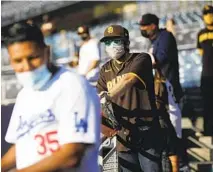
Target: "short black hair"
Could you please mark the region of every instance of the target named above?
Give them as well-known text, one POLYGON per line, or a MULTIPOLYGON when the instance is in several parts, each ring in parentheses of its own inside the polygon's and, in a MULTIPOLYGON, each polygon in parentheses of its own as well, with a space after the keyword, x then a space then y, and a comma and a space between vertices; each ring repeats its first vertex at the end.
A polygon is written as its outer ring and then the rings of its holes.
POLYGON ((44 41, 44 37, 39 27, 33 24, 23 23, 17 23, 13 25, 12 25, 8 30, 3 37, 3 40, 6 46, 10 45, 17 42, 31 41, 36 43, 37 45, 41 47, 45 47, 46 46, 44 41))
POLYGON ((147 25, 154 24, 158 26, 159 24, 159 19, 155 14, 147 13, 143 15, 142 16, 142 17, 139 23, 141 26, 146 26, 147 25))

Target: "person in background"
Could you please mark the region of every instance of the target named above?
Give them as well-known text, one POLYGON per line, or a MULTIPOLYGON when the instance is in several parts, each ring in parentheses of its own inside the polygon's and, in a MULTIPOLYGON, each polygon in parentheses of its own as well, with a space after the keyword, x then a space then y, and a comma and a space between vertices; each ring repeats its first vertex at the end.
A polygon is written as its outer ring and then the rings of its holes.
POLYGON ((86 79, 62 67, 57 67, 49 63, 49 49, 44 42, 44 38, 41 31, 37 26, 24 23, 21 24, 17 23, 10 27, 5 37, 5 41, 10 57, 10 62, 15 72, 17 79, 23 87, 18 94, 6 134, 5 140, 12 145, 6 154, 1 158, 1 171, 5 172, 16 166, 16 172, 49 172, 58 171, 63 172, 67 171, 84 172, 100 172, 97 161, 100 136, 100 101, 95 89, 90 85, 86 79))
MULTIPOLYGON (((182 136, 181 121, 181 113, 179 106, 175 105, 180 103, 183 96, 183 91, 179 79, 179 70, 178 53, 177 44, 175 38, 172 33, 164 29, 159 29, 159 18, 153 14, 148 13, 143 15, 139 23, 140 27, 141 35, 151 41, 152 46, 149 51, 154 57, 155 61, 153 67, 161 71, 162 76, 166 78, 173 88, 173 95, 171 95, 172 99, 169 100, 169 116, 178 136, 179 136, 178 142, 183 142, 182 136)), ((180 167, 188 168, 188 160, 186 154, 186 150, 184 146, 180 146, 178 151, 181 163, 180 162, 180 167)), ((182 145, 181 143, 177 145, 182 145)), ((167 85, 168 89, 170 89, 167 85)))
MULTIPOLYGON (((152 47, 149 51, 150 54, 154 56, 153 68, 154 68, 160 71, 161 75, 166 78, 173 88, 173 93, 172 93, 175 101, 170 101, 169 103, 170 107, 173 107, 171 111, 175 111, 173 110, 176 109, 176 112, 180 112, 179 107, 176 106, 175 103, 179 103, 181 98, 183 95, 182 89, 179 80, 179 71, 178 54, 176 41, 174 37, 171 32, 169 32, 165 29, 159 29, 159 20, 157 16, 153 14, 143 14, 141 21, 140 22, 140 28, 142 36, 149 39, 152 43, 152 47)), ((170 119, 174 126, 176 130, 178 136, 181 138, 182 134, 181 133, 181 113, 171 113, 170 115, 170 119)))
MULTIPOLYGON (((155 72, 154 79, 155 92, 156 100, 156 104, 159 116, 159 119, 161 127, 165 134, 166 141, 164 146, 164 150, 162 154, 162 162, 163 172, 171 171, 174 172, 179 172, 179 160, 177 152, 178 150, 178 139, 181 135, 181 126, 175 127, 175 129, 170 119, 169 108, 169 102, 171 103, 172 100, 174 108, 176 106, 174 105, 179 106, 174 103, 176 99, 172 96, 173 94, 173 90, 172 86, 165 77, 164 77, 159 69, 153 68, 155 72), (170 162, 169 164, 168 162, 168 158, 170 162), (169 165, 171 162, 171 168, 169 165)), ((156 63, 153 55, 149 53, 150 56, 152 60, 152 64, 154 65, 156 63)), ((176 107, 177 111, 178 110, 180 109, 176 107)), ((181 124, 180 121, 179 124, 181 124)))
POLYGON ((56 23, 54 19, 50 19, 52 18, 48 15, 46 14, 43 16, 42 17, 43 22, 41 26, 41 30, 44 36, 46 37, 55 33, 56 33, 57 29, 56 28, 56 23))
POLYGON ((79 26, 77 30, 78 35, 80 36, 83 42, 82 43, 80 47, 79 54, 78 72, 79 74, 84 76, 91 84, 96 84, 99 74, 99 65, 101 57, 100 56, 100 49, 98 40, 90 36, 89 28, 86 26, 79 26))
POLYGON ((149 51, 151 53, 154 55, 156 62, 156 66, 160 69, 162 73, 169 81, 172 85, 174 89, 174 93, 176 98, 176 100, 179 104, 181 98, 183 97, 183 92, 180 84, 179 77, 179 72, 178 53, 176 41, 172 33, 167 31, 166 29, 160 29, 159 26, 159 19, 156 15, 148 13, 143 15, 141 21, 139 22, 140 26, 141 35, 146 38, 147 38, 151 41, 152 45, 152 46, 149 51))
POLYGON ((199 32, 197 38, 197 47, 199 52, 202 57, 202 63, 201 84, 201 91, 203 99, 204 105, 204 127, 203 125, 204 131, 204 135, 209 136, 213 136, 213 107, 212 109, 213 103, 212 104, 213 96, 213 47, 213 6, 209 5, 206 5, 203 9, 203 19, 206 26, 206 27, 199 32))

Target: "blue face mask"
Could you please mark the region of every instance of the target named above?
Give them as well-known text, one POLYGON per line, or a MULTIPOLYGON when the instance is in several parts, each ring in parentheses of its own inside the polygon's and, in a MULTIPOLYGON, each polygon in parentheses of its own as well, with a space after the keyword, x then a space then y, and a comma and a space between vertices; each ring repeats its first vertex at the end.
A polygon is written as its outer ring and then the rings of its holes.
POLYGON ((125 53, 124 45, 121 41, 119 42, 111 42, 110 44, 106 44, 106 49, 105 49, 110 58, 117 60, 118 59, 125 53))
POLYGON ((29 88, 31 89, 38 90, 42 88, 47 82, 51 77, 51 74, 46 65, 45 63, 38 68, 32 71, 24 72, 16 72, 16 76, 21 85, 25 88, 29 88))

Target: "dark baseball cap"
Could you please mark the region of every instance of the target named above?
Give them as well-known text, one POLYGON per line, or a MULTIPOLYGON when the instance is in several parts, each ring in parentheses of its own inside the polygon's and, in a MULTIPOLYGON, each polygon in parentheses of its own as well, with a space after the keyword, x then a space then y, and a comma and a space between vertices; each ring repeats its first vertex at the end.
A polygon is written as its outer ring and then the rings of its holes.
POLYGON ((89 33, 89 28, 86 26, 80 26, 81 27, 78 27, 77 32, 80 36, 80 34, 89 33))
POLYGON ((213 13, 213 6, 209 5, 205 5, 207 6, 204 6, 203 11, 204 16, 206 14, 213 13))
POLYGON ((141 19, 139 23, 139 25, 143 25, 142 26, 153 24, 158 25, 159 23, 159 19, 156 15, 148 13, 146 14, 144 14, 141 19))
POLYGON ((127 29, 119 25, 111 25, 107 27, 104 32, 104 36, 105 37, 101 38, 100 42, 104 42, 104 41, 109 39, 118 38, 129 39, 129 33, 127 29))

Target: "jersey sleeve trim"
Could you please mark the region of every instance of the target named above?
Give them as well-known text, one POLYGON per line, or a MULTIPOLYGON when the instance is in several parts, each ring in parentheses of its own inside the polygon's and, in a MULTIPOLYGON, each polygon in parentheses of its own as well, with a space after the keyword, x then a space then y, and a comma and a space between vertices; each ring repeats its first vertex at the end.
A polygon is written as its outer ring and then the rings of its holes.
POLYGON ((140 77, 136 74, 132 72, 128 73, 132 75, 134 75, 144 86, 146 90, 146 85, 142 78, 140 77))
POLYGON ((6 135, 5 140, 6 142, 11 144, 15 144, 17 142, 15 140, 9 139, 6 135))

